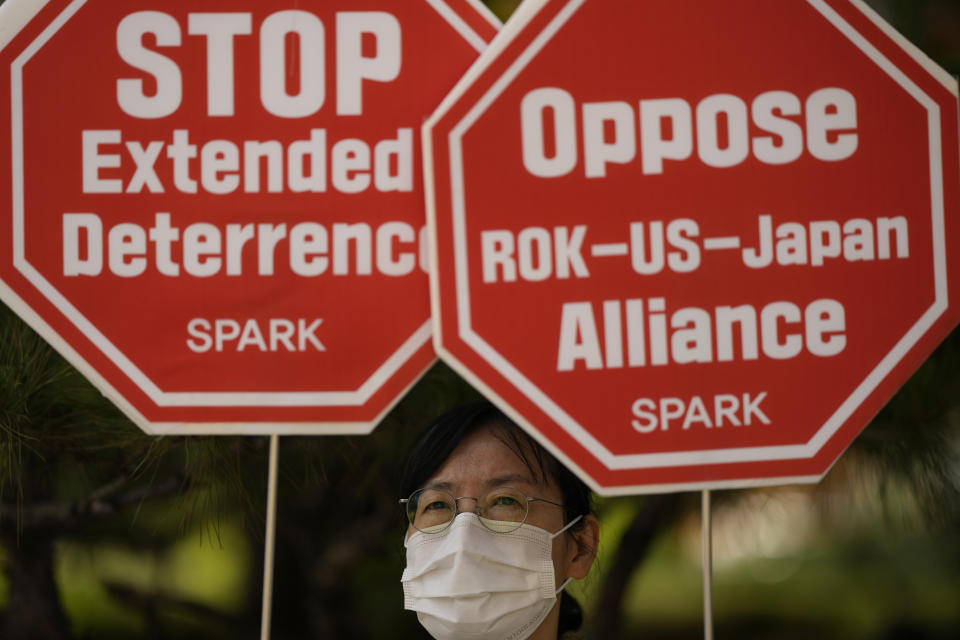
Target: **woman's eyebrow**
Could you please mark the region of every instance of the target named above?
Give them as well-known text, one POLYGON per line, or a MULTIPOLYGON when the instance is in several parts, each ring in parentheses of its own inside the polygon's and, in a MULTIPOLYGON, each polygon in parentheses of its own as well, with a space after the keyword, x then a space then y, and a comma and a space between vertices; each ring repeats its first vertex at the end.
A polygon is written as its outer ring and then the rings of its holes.
MULTIPOLYGON (((533 486, 538 486, 529 476, 518 473, 513 473, 493 477, 486 480, 484 484, 487 488, 491 488, 508 485, 518 482, 533 486)), ((433 482, 423 487, 424 489, 441 490, 453 494, 459 485, 455 483, 447 481, 440 481, 438 482, 433 482)))
POLYGON ((449 492, 452 492, 454 488, 454 484, 450 482, 433 482, 423 487, 424 489, 441 490, 449 492))
POLYGON ((489 487, 494 487, 508 485, 513 482, 521 482, 528 485, 537 485, 530 477, 522 474, 515 473, 495 477, 488 479, 485 484, 489 487))

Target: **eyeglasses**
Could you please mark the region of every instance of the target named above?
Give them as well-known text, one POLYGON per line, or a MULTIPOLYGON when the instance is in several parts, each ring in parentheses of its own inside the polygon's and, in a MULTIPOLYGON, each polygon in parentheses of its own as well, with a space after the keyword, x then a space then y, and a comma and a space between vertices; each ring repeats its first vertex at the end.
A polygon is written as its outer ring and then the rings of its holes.
POLYGON ((497 487, 478 497, 455 497, 446 491, 435 489, 421 489, 412 493, 409 498, 399 500, 400 504, 406 504, 406 513, 410 524, 419 531, 430 534, 439 533, 448 528, 460 512, 459 500, 474 500, 476 507, 476 513, 483 526, 496 533, 506 533, 516 530, 525 522, 531 502, 542 502, 563 508, 562 504, 541 498, 528 496, 510 487, 497 487))

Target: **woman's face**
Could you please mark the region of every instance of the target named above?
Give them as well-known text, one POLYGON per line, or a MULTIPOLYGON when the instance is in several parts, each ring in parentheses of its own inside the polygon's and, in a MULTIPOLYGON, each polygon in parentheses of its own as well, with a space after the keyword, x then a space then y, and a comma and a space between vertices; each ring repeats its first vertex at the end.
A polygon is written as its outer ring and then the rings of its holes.
MULTIPOLYGON (((433 488, 443 490, 456 497, 478 497, 499 486, 509 486, 531 497, 541 498, 557 503, 563 503, 563 496, 552 479, 540 480, 510 447, 498 438, 495 426, 493 430, 481 428, 475 431, 462 441, 425 484, 423 488, 433 488)), ((556 588, 560 587, 568 578, 584 578, 592 565, 598 540, 598 525, 594 515, 587 515, 577 526, 554 538, 552 542, 552 556, 556 588)), ((530 505, 526 523, 555 534, 563 528, 564 508, 541 501, 532 501, 530 505)), ((528 640, 556 640, 558 632, 559 611, 559 599, 528 640)), ((459 500, 459 506, 462 511, 475 511, 476 506, 473 500, 459 500)), ((411 535, 416 531, 411 527, 409 531, 411 535)))
MULTIPOLYGON (((443 489, 456 497, 466 496, 477 497, 496 487, 509 486, 531 497, 543 498, 556 503, 563 503, 563 495, 550 479, 545 483, 537 479, 513 450, 488 430, 482 428, 475 431, 463 440, 427 482, 425 488, 443 489)), ((562 507, 534 500, 530 505, 526 523, 553 533, 564 527, 562 507)), ((569 537, 561 535, 553 541, 553 558, 557 588, 568 577, 569 537)), ((459 505, 461 511, 475 511, 475 505, 472 500, 460 500, 459 505)))

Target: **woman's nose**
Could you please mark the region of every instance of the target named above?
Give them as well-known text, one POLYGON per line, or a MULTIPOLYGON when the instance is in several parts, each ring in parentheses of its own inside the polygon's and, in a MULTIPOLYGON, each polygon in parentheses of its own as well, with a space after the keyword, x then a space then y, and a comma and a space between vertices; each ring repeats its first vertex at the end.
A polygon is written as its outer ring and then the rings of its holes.
POLYGON ((469 497, 460 497, 456 499, 457 503, 457 508, 459 512, 472 512, 476 513, 479 501, 479 498, 469 497), (467 501, 466 506, 463 501, 467 501))

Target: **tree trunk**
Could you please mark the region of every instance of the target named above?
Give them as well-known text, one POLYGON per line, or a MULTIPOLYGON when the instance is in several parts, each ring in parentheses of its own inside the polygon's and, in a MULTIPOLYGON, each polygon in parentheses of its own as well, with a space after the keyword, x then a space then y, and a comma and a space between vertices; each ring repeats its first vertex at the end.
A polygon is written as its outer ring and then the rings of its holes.
POLYGON ((73 638, 61 606, 53 569, 53 539, 47 536, 27 534, 18 541, 15 535, 5 535, 0 538, 4 549, 6 564, 6 575, 9 581, 9 598, 7 607, 0 618, 0 638, 7 640, 69 640, 73 638))
POLYGON ((660 531, 672 525, 679 512, 684 496, 677 494, 649 496, 645 498, 633 521, 620 539, 614 557, 604 571, 605 575, 600 597, 594 618, 589 625, 587 636, 590 640, 614 640, 621 637, 623 624, 623 602, 630 579, 647 554, 652 543, 660 531))

